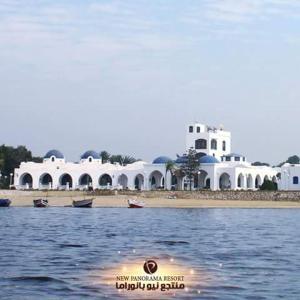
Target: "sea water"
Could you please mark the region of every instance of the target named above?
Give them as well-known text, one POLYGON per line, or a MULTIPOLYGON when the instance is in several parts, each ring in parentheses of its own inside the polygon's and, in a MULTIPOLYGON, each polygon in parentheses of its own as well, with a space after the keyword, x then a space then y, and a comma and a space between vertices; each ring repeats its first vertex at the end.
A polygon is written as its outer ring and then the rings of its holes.
MULTIPOLYGON (((161 299, 300 299, 300 209, 168 209, 150 208, 140 209, 106 208, 81 209, 69 208, 48 208, 44 209, 11 207, 0 209, 0 299, 108 299, 139 298, 129 294, 118 294, 114 288, 104 284, 104 273, 117 268, 126 262, 153 258, 158 261, 163 260, 174 262, 183 269, 191 269, 199 276, 192 288, 177 293, 160 295, 161 299)), ((142 295, 153 299, 155 295, 142 295)))

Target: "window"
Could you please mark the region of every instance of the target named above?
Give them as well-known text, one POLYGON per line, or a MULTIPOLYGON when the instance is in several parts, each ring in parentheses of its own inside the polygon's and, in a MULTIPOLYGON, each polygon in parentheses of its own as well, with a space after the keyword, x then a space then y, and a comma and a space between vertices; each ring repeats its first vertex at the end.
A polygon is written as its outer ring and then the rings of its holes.
POLYGON ((225 151, 226 151, 226 141, 223 141, 222 144, 222 150, 225 151))
POLYGON ((231 157, 230 156, 226 156, 225 159, 227 161, 231 161, 231 157))
POLYGON ((89 157, 89 162, 92 162, 92 157, 89 157))
POLYGON ((53 162, 55 161, 55 157, 53 155, 51 158, 52 163, 53 162))
POLYGON ((192 133, 193 133, 193 126, 189 126, 189 132, 192 133))
POLYGON ((204 139, 199 139, 195 141, 195 149, 207 149, 207 141, 204 139))
POLYGON ((197 133, 200 133, 201 131, 201 129, 198 125, 197 127, 197 133))
POLYGON ((235 159, 235 161, 240 161, 240 157, 236 156, 235 159))
POLYGON ((217 141, 214 139, 212 139, 211 142, 211 149, 216 150, 217 150, 217 141))
POLYGON ((294 176, 293 179, 293 184, 299 184, 299 177, 298 176, 294 176))

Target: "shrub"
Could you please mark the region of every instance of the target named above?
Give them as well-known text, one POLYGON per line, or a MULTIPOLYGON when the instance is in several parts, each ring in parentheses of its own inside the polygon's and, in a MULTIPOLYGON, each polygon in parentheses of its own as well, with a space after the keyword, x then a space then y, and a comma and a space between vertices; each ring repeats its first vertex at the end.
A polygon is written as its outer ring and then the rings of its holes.
POLYGON ((260 185, 260 190, 264 190, 275 191, 278 189, 277 183, 274 182, 270 180, 265 180, 261 186, 260 185))

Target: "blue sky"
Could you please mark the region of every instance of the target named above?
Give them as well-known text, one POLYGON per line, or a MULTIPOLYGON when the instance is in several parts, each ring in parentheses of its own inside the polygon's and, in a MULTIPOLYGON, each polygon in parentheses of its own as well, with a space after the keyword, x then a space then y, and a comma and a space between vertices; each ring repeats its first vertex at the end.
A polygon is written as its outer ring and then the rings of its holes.
POLYGON ((298 136, 300 87, 299 82, 300 56, 300 0, 206 0, 99 1, 93 0, 78 1, 0 0, 0 98, 2 131, 0 137, 0 142, 13 145, 25 144, 37 155, 43 155, 49 148, 58 148, 71 160, 76 160, 82 152, 88 149, 107 150, 113 153, 126 153, 149 160, 161 154, 173 156, 185 150, 185 125, 190 122, 197 121, 213 125, 223 124, 233 134, 233 151, 245 154, 251 161, 258 160, 276 163, 285 159, 290 154, 300 154, 300 140, 298 136))

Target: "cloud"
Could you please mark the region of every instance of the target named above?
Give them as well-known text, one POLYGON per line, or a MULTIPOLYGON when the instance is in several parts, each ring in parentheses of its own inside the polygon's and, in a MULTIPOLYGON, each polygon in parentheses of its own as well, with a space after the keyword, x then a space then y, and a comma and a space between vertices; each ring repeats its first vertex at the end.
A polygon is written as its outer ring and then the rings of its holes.
POLYGON ((215 23, 224 24, 247 23, 263 20, 268 20, 275 16, 279 16, 287 18, 292 17, 300 17, 300 1, 296 0, 222 0, 207 0, 201 3, 203 4, 198 4, 188 9, 187 13, 181 18, 184 22, 197 24, 202 23, 204 19, 215 23))

